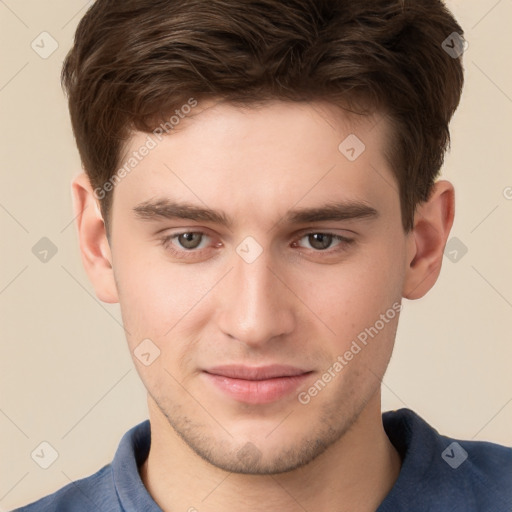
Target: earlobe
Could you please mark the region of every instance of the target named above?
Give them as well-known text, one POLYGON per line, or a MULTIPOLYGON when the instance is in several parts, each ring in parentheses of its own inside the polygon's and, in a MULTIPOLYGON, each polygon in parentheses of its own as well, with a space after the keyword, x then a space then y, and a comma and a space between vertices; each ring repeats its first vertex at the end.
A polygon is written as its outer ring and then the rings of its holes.
POLYGON ((449 181, 442 180, 435 183, 430 199, 418 206, 414 221, 414 230, 409 234, 407 254, 407 267, 403 290, 403 297, 411 300, 421 298, 433 287, 439 276, 442 264, 445 246, 453 224, 455 209, 455 194, 453 185, 449 181))
POLYGON ((104 302, 111 303, 118 303, 118 295, 113 272, 111 249, 106 234, 105 226, 99 205, 87 175, 82 172, 72 181, 72 193, 81 254, 84 267, 99 299, 104 302))

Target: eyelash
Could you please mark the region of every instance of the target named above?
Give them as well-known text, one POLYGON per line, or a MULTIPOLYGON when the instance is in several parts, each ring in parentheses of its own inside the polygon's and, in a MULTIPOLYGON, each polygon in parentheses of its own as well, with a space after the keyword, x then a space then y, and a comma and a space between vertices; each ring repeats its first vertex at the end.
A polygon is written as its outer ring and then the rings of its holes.
MULTIPOLYGON (((308 231, 300 234, 299 238, 293 244, 311 235, 319 234, 333 237, 333 241, 339 241, 334 250, 330 249, 319 250, 317 249, 305 249, 314 253, 331 255, 335 253, 346 251, 355 241, 354 239, 350 239, 330 232, 316 231, 308 231), (340 247, 337 250, 336 247, 340 247)), ((188 250, 184 248, 181 250, 175 249, 172 245, 172 240, 176 239, 180 236, 186 234, 198 234, 204 236, 209 236, 205 233, 200 231, 184 231, 161 238, 161 245, 175 257, 184 259, 196 256, 206 249, 192 249, 188 250)))

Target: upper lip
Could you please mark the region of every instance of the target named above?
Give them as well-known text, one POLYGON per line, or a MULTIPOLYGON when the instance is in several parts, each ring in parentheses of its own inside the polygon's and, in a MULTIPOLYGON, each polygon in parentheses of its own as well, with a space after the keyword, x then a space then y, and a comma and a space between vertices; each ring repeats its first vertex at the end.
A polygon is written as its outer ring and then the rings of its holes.
POLYGON ((287 377, 301 375, 309 372, 310 371, 287 365, 276 365, 253 367, 241 365, 227 365, 212 367, 205 371, 211 374, 232 378, 247 380, 262 380, 280 377, 287 377))

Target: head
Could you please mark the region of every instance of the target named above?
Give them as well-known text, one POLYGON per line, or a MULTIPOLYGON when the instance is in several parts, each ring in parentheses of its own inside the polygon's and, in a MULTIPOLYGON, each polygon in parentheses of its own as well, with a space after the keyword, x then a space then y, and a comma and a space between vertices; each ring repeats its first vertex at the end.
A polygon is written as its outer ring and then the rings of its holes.
POLYGON ((85 172, 74 181, 83 262, 100 300, 120 303, 129 346, 154 410, 199 456, 228 471, 262 473, 285 471, 308 463, 341 437, 376 398, 392 352, 402 298, 416 299, 428 292, 439 276, 444 246, 453 221, 453 188, 446 182, 436 182, 449 141, 449 122, 459 102, 463 81, 462 63, 443 50, 442 41, 461 28, 439 0, 378 0, 374 1, 308 0, 246 2, 208 0, 128 0, 120 3, 97 0, 82 19, 63 69, 63 82, 68 94, 72 124, 85 172), (218 389, 206 372, 228 363, 252 366, 289 365, 309 373, 293 392, 265 403, 248 403, 218 389), (259 456, 240 456, 250 445, 259 456), (289 418, 273 430, 288 411, 289 418))

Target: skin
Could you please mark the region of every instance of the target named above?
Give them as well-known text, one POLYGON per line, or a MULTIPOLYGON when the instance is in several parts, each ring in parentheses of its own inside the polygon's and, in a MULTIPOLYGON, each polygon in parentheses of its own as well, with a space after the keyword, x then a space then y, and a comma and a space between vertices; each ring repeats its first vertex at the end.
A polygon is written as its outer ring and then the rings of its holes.
MULTIPOLYGON (((162 352, 149 367, 134 357, 134 363, 147 390, 152 442, 148 458, 139 470, 145 486, 162 510, 239 511, 376 511, 398 477, 401 460, 382 427, 380 386, 394 346, 398 314, 306 405, 299 402, 296 394, 310 388, 360 334, 403 297, 412 300, 424 296, 437 280, 454 215, 454 188, 448 181, 438 181, 429 201, 418 206, 413 232, 403 232, 397 184, 384 154, 391 129, 381 114, 355 119, 336 107, 322 103, 288 103, 276 101, 259 108, 243 108, 224 103, 203 103, 170 135, 165 137, 115 188, 109 242, 98 205, 85 173, 75 178, 73 189, 83 263, 100 300, 120 304, 130 352, 148 337, 162 352), (312 372, 304 384, 294 392, 269 404, 245 404, 227 396, 210 384, 201 371, 212 366, 231 363, 259 366, 276 363, 293 365, 312 372), (133 208, 154 198, 165 198, 222 211, 234 221, 229 228, 215 222, 165 218, 139 219, 133 208), (345 199, 362 201, 380 212, 376 218, 313 222, 292 225, 282 221, 290 209, 313 207, 345 199), (176 237, 165 246, 162 237, 189 231, 206 233, 199 248, 187 251, 176 237), (367 147, 352 163, 337 148, 349 134, 355 134, 367 147), (235 250, 248 235, 255 239, 263 252, 249 264, 235 250), (307 233, 327 233, 354 239, 353 244, 340 244, 336 239, 323 251, 307 233)), ((134 133, 128 142, 125 155, 143 145, 148 134, 134 133)))

